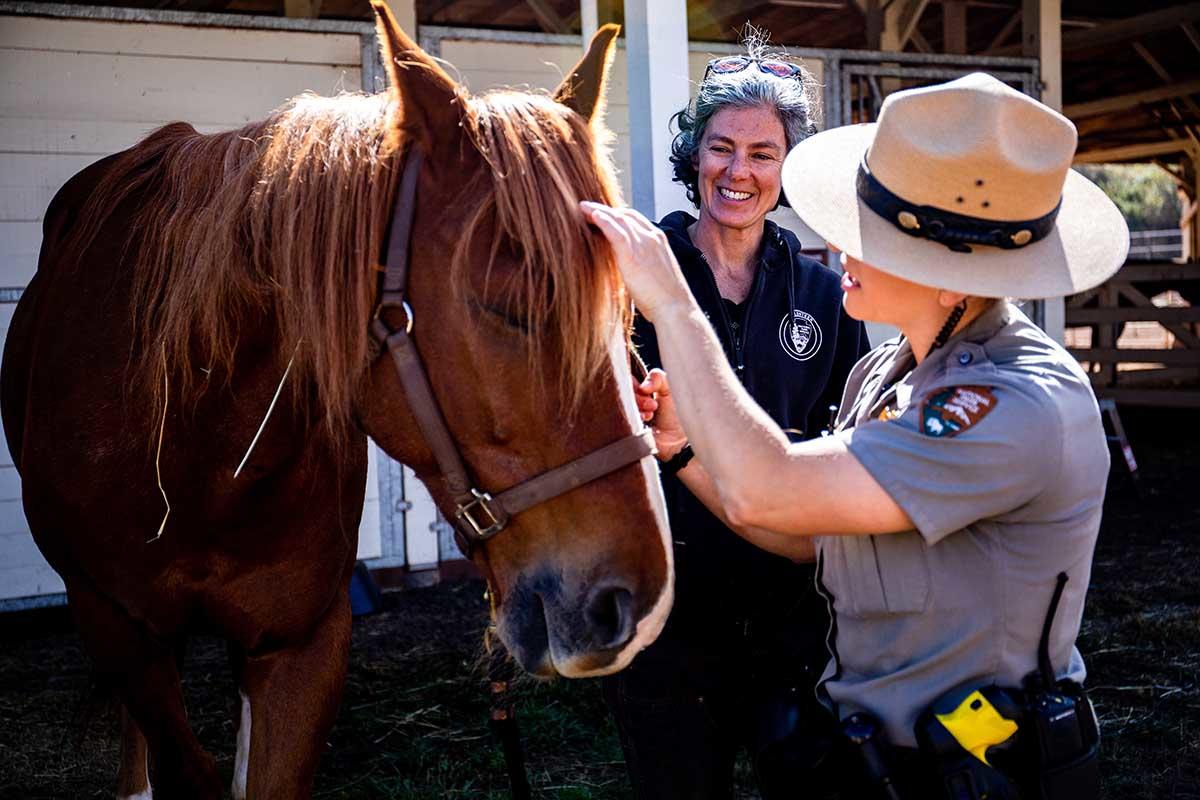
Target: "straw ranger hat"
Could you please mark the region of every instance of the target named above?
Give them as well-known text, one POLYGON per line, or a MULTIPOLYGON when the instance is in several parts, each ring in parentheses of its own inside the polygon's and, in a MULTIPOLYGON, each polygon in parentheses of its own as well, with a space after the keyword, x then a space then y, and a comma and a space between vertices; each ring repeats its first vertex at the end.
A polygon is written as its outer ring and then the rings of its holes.
POLYGON ((794 210, 815 232, 838 249, 881 270, 916 283, 983 297, 1043 298, 1075 293, 1102 283, 1124 263, 1129 241, 1127 225, 1115 205, 1092 182, 1070 169, 1078 136, 1069 119, 986 74, 975 73, 945 84, 893 93, 884 101, 877 123, 838 127, 809 137, 790 151, 783 168, 783 187, 794 210))

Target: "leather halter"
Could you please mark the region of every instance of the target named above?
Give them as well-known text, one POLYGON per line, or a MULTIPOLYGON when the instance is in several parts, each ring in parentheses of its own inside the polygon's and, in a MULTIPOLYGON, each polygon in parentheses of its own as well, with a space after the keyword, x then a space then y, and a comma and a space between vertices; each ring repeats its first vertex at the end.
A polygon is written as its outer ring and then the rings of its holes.
POLYGON ((409 257, 409 242, 416 209, 417 183, 423 156, 414 146, 406 160, 390 226, 381 294, 370 329, 371 336, 390 352, 411 409, 421 431, 436 460, 456 506, 453 521, 459 546, 468 557, 473 547, 495 536, 519 513, 636 462, 656 452, 651 430, 646 429, 618 440, 567 463, 533 477, 494 496, 474 485, 442 414, 412 336, 414 314, 405 298, 409 257), (401 309, 406 317, 405 326, 394 331, 381 319, 384 309, 401 309))

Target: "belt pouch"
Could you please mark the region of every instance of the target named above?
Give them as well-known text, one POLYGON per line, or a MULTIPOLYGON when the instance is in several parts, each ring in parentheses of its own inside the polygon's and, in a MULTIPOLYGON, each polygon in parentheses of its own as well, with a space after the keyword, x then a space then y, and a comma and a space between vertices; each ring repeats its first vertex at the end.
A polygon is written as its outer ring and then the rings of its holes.
POLYGON ((1037 800, 1091 800, 1100 796, 1099 761, 1099 732, 1092 705, 1081 685, 1062 680, 1057 686, 1058 692, 1034 696, 1031 706, 1031 716, 1036 730, 1039 766, 1036 777, 1037 800))

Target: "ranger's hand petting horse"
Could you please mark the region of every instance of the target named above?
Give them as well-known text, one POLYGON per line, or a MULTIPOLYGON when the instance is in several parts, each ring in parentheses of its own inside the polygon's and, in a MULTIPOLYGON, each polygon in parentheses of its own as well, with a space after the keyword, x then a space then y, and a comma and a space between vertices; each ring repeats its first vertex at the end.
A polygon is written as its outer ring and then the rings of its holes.
MULTIPOLYGON (((640 312, 655 324, 672 391, 671 396, 687 438, 698 456, 678 474, 687 486, 734 529, 762 548, 795 559, 812 558, 812 545, 807 538, 816 535, 884 534, 912 529, 910 519, 837 439, 827 438, 791 444, 784 433, 747 394, 728 365, 705 316, 697 306, 662 233, 635 209, 585 202, 580 205, 586 218, 602 232, 612 247, 627 288, 640 312), (796 503, 797 487, 804 487, 804 503, 796 503)), ((661 425, 676 427, 665 418, 661 425)))

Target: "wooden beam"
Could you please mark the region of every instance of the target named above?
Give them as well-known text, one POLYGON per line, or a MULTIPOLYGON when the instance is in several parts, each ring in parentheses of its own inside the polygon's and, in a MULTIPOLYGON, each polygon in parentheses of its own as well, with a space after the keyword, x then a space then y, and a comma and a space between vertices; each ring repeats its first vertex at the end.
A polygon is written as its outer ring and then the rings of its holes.
MULTIPOLYGON (((1200 21, 1200 2, 1193 2, 1099 25, 1093 28, 1073 31, 1062 36, 1062 49, 1067 52, 1122 43, 1149 35, 1174 29, 1186 23, 1200 21)), ((1005 47, 998 50, 995 55, 1014 55, 1020 53, 1020 47, 1005 47)))
POLYGON ((1131 284, 1123 282, 1112 282, 1111 284, 1119 293, 1138 307, 1146 310, 1148 320, 1156 322, 1173 334, 1186 347, 1196 348, 1200 346, 1200 337, 1196 336, 1191 327, 1179 323, 1189 321, 1174 319, 1173 315, 1166 312, 1175 312, 1188 311, 1200 312, 1200 308, 1159 307, 1154 305, 1152 300, 1131 284))
POLYGON ((856 4, 861 8, 866 19, 865 32, 867 50, 883 51, 883 34, 885 26, 884 11, 882 0, 855 0, 856 4))
POLYGON ((321 0, 284 0, 284 10, 285 16, 293 18, 318 18, 321 5, 321 0))
POLYGON ((1151 308, 1125 307, 1104 307, 1106 308, 1069 309, 1066 313, 1066 325, 1147 321, 1156 322, 1169 328, 1171 324, 1200 322, 1200 307, 1155 307, 1151 308))
POLYGON ((1115 400, 1120 405, 1187 408, 1200 408, 1200 391, 1192 391, 1176 389, 1137 389, 1105 388, 1098 391, 1101 396, 1115 400))
POLYGON ((897 50, 902 51, 917 30, 917 26, 930 0, 911 0, 899 14, 896 26, 897 50))
POLYGON ((548 32, 562 34, 570 32, 570 27, 566 19, 561 16, 547 0, 525 0, 526 4, 530 7, 542 28, 548 32))
POLYGON ((1063 113, 1072 119, 1076 119, 1119 111, 1168 99, 1196 94, 1200 94, 1200 79, 1197 79, 1150 90, 1119 95, 1099 100, 1064 106, 1063 113))
POLYGON ((1200 366, 1200 350, 1190 349, 1135 349, 1113 348, 1068 348, 1068 352, 1079 361, 1110 363, 1157 363, 1186 366, 1200 366))
POLYGON ((729 0, 725 2, 717 2, 712 4, 710 14, 711 24, 699 26, 694 32, 697 38, 722 38, 729 32, 728 27, 739 31, 745 22, 750 21, 744 15, 764 4, 762 0, 729 0))
POLYGON ((993 38, 985 50, 984 54, 990 54, 1007 41, 1021 24, 1022 14, 1018 9, 1001 28, 993 38))
POLYGON ((961 0, 954 2, 950 0, 946 0, 942 3, 943 25, 943 51, 948 54, 965 54, 967 50, 967 4, 961 0))
POLYGON ((911 35, 911 41, 918 52, 925 54, 931 54, 935 52, 931 44, 925 38, 919 30, 914 29, 911 35))
POLYGON ((846 0, 768 0, 769 5, 797 8, 805 8, 831 10, 838 10, 845 9, 847 5, 846 0))
POLYGON ((1169 141, 1135 144, 1110 148, 1094 149, 1084 151, 1076 154, 1074 163, 1102 163, 1141 160, 1154 156, 1180 152, 1191 152, 1192 144, 1186 139, 1178 139, 1169 141))
MULTIPOLYGON (((1139 40, 1133 44, 1133 48, 1163 82, 1169 84, 1173 83, 1172 77, 1162 64, 1156 59, 1139 40)), ((1196 114, 1200 114, 1200 105, 1198 105, 1188 97, 1184 96, 1181 101, 1188 110, 1196 114)), ((1200 135, 1189 127, 1185 127, 1186 132, 1195 146, 1200 147, 1200 135)), ((1183 120, 1184 116, 1174 102, 1169 102, 1168 106, 1177 119, 1183 120)), ((1174 138, 1173 132, 1167 133, 1174 138)))
POLYGON ((1182 264, 1171 261, 1148 261, 1144 262, 1126 263, 1111 280, 1130 283, 1168 280, 1181 282, 1200 280, 1200 263, 1188 263, 1182 264))
POLYGON ((1189 40, 1196 49, 1200 52, 1200 30, 1191 22, 1185 22, 1180 26, 1189 40))
POLYGON ((422 4, 424 12, 431 21, 436 22, 443 21, 436 19, 439 15, 448 10, 458 2, 458 0, 422 0, 422 4))

